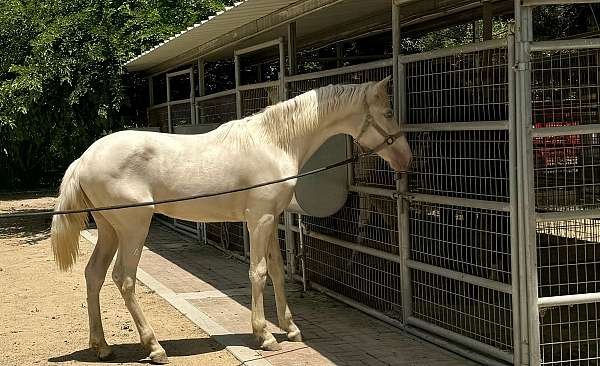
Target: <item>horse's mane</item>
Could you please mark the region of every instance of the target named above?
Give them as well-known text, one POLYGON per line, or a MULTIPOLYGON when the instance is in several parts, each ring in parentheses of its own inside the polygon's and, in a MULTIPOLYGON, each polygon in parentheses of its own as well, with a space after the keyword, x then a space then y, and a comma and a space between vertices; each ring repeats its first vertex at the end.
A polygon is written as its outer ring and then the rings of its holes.
POLYGON ((348 85, 330 85, 307 92, 288 100, 273 105, 256 114, 241 120, 229 122, 220 128, 222 138, 238 145, 246 145, 259 142, 276 144, 287 150, 294 138, 308 134, 317 128, 325 116, 340 110, 349 105, 358 105, 364 103, 369 84, 352 84, 348 85))

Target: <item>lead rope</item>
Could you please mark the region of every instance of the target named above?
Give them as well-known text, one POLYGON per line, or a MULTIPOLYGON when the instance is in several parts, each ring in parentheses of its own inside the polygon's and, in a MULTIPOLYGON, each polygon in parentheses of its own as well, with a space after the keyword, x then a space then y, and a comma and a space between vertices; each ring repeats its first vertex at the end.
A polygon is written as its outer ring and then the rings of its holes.
POLYGON ((55 211, 49 210, 37 212, 33 212, 10 214, 1 214, 0 219, 9 218, 17 218, 39 216, 49 216, 96 212, 147 206, 171 203, 218 196, 246 191, 267 186, 320 173, 329 170, 352 163, 361 158, 365 154, 358 154, 344 160, 316 169, 303 173, 279 179, 273 181, 265 182, 253 185, 247 187, 212 193, 205 193, 179 198, 168 199, 127 204, 80 209, 55 211))
MULTIPOLYGON (((362 157, 376 153, 385 147, 391 145, 402 133, 401 131, 394 134, 390 135, 380 126, 374 120, 369 112, 366 117, 360 134, 355 141, 361 146, 359 139, 366 131, 370 126, 374 127, 377 131, 386 140, 372 149, 365 149, 365 151, 359 154, 355 154, 351 157, 335 163, 303 173, 267 182, 257 184, 246 187, 213 193, 205 193, 179 198, 168 199, 127 204, 70 210, 60 210, 56 211, 50 210, 43 211, 11 214, 0 214, 0 219, 11 218, 18 218, 40 216, 47 216, 88 213, 148 206, 187 201, 197 199, 206 198, 241 192, 263 187, 316 174, 356 162, 362 157)), ((401 173, 408 173, 408 171, 402 171, 401 173)))

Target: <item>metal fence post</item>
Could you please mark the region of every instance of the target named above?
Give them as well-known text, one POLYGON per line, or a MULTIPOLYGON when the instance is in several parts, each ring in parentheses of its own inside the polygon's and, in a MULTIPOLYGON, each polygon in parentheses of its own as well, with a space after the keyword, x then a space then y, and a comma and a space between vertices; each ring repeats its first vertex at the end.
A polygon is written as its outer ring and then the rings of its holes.
POLYGON ((525 250, 524 221, 523 217, 524 213, 522 198, 524 194, 523 185, 523 173, 522 164, 524 160, 523 155, 523 135, 521 129, 522 124, 523 92, 521 80, 522 76, 518 69, 518 66, 521 60, 521 41, 522 37, 520 15, 520 1, 515 0, 515 64, 514 68, 515 82, 515 136, 516 144, 517 184, 517 221, 516 223, 518 235, 518 251, 514 253, 518 259, 518 264, 519 284, 520 292, 518 297, 520 310, 519 325, 521 329, 520 339, 516 340, 521 348, 521 365, 529 365, 529 330, 527 292, 527 270, 525 250))
POLYGON ((517 147, 520 140, 517 137, 518 133, 516 121, 516 105, 515 60, 515 39, 514 34, 509 34, 508 39, 508 74, 509 130, 509 177, 510 215, 511 271, 511 284, 512 288, 511 299, 512 301, 513 343, 514 365, 521 365, 522 353, 523 353, 521 336, 522 332, 521 290, 522 286, 521 280, 523 277, 519 267, 519 244, 518 193, 517 170, 519 165, 517 159, 517 147))
MULTIPOLYGON (((410 203, 402 194, 408 192, 408 175, 404 173, 397 182, 397 189, 400 194, 398 198, 399 240, 399 249, 401 272, 401 289, 403 316, 405 326, 408 320, 412 315, 411 271, 407 264, 410 257, 410 232, 409 234, 410 221, 409 217, 410 203)), ((399 120, 400 124, 406 123, 407 119, 406 81, 406 72, 404 63, 398 63, 398 86, 397 88, 399 95, 398 101, 399 105, 399 120)))
MULTIPOLYGON (((409 219, 409 202, 400 195, 397 198, 399 242, 400 269, 401 273, 400 277, 401 285, 402 317, 405 326, 412 313, 411 274, 408 265, 408 261, 410 254, 409 219)), ((399 58, 401 51, 401 42, 400 13, 399 6, 394 4, 392 7, 393 58, 394 82, 394 111, 400 125, 406 123, 407 119, 406 78, 405 64, 400 62, 399 58)), ((408 178, 407 174, 402 174, 401 179, 397 181, 396 186, 398 192, 403 193, 408 192, 408 178)))
POLYGON ((518 60, 516 65, 519 95, 518 116, 518 133, 520 137, 519 155, 517 160, 521 164, 519 181, 521 189, 520 200, 521 205, 519 215, 521 247, 524 250, 519 253, 525 257, 521 259, 521 271, 524 271, 526 278, 526 286, 522 292, 526 293, 521 304, 525 303, 525 307, 521 309, 526 315, 523 320, 527 323, 527 339, 529 364, 533 366, 540 365, 541 361, 540 351, 538 297, 537 258, 535 205, 533 154, 531 95, 531 72, 529 44, 533 39, 532 34, 532 7, 522 7, 521 2, 517 0, 515 4, 515 10, 517 26, 516 30, 517 38, 518 60))

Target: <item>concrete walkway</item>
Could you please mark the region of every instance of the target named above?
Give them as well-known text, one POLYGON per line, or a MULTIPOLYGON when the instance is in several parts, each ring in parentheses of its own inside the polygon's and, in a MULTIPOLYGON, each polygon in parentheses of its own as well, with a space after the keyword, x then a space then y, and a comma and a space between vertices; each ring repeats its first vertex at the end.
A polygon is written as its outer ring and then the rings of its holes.
MULTIPOLYGON (((272 288, 268 285, 265 294, 265 311, 269 320, 268 327, 282 344, 283 350, 275 352, 267 352, 260 350, 251 333, 250 308, 251 291, 249 285, 247 265, 208 245, 204 245, 178 234, 170 229, 159 224, 153 224, 143 253, 138 272, 138 279, 156 292, 231 351, 243 364, 255 366, 286 366, 357 365, 447 366, 476 365, 459 356, 405 334, 398 329, 317 292, 302 293, 300 285, 287 283, 289 302, 297 324, 302 331, 304 339, 302 343, 288 342, 283 332, 276 327, 276 313, 272 288)), ((88 230, 82 234, 95 243, 96 231, 88 230)))

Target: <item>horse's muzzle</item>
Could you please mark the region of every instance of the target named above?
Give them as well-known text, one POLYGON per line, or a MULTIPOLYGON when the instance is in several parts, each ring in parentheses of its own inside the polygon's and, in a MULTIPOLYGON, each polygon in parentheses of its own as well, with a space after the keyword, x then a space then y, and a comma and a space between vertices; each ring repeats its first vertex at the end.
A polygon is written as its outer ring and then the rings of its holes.
POLYGON ((405 173, 409 171, 410 169, 411 164, 412 160, 412 154, 398 154, 391 160, 389 162, 390 167, 396 172, 399 173, 405 173))

